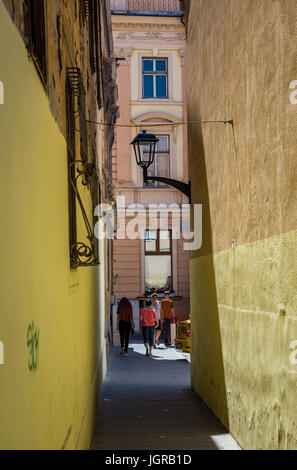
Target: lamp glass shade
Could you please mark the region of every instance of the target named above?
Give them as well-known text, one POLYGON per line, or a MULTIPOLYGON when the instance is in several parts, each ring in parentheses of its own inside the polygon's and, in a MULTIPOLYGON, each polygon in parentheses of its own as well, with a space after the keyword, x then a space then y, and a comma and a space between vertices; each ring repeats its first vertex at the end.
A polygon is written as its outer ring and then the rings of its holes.
POLYGON ((156 145, 159 141, 154 134, 149 134, 145 131, 141 131, 143 132, 135 138, 131 144, 133 145, 136 159, 137 165, 144 169, 148 169, 152 165, 154 161, 156 149, 156 145))

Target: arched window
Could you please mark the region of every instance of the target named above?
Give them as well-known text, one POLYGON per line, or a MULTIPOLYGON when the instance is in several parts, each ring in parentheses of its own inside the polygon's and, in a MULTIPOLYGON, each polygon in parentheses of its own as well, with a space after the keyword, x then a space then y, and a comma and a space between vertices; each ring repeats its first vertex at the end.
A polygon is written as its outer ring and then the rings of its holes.
MULTIPOLYGON (((170 176, 170 135, 161 135, 157 134, 156 136, 159 140, 156 146, 156 150, 155 159, 153 165, 149 168, 148 172, 148 176, 157 176, 169 178, 170 176)), ((154 187, 167 186, 163 184, 165 183, 156 182, 149 182, 145 184, 145 187, 154 187)))
MULTIPOLYGON (((154 163, 148 170, 148 176, 156 176, 168 178, 175 178, 176 159, 181 157, 182 159, 184 155, 178 156, 176 150, 176 145, 177 125, 182 122, 175 117, 165 113, 148 113, 138 117, 138 118, 133 121, 137 128, 137 132, 141 132, 141 130, 146 130, 154 134, 159 140, 156 149, 156 154, 154 163)), ((144 187, 163 187, 168 185, 158 182, 149 182, 144 185, 144 187)))

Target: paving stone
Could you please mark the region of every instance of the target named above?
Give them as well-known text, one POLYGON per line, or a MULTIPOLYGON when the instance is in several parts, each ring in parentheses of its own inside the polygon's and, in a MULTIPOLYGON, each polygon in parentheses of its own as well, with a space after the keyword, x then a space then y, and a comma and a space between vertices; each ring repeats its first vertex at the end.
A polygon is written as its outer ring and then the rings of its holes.
POLYGON ((169 349, 160 348, 154 351, 154 358, 145 358, 145 348, 136 338, 130 346, 129 357, 121 357, 119 348, 112 348, 106 380, 103 386, 99 410, 96 422, 92 449, 96 450, 238 450, 240 446, 236 442, 206 406, 191 389, 190 376, 190 360, 173 348, 169 349))

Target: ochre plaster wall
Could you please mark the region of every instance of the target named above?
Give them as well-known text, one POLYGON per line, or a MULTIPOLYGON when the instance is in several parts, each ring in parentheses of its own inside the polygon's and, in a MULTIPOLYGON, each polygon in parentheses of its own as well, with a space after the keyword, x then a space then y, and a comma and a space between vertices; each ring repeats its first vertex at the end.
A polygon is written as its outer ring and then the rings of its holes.
MULTIPOLYGON (((98 338, 98 272, 96 267, 70 271, 69 255, 67 145, 59 127, 51 112, 48 99, 32 61, 28 60, 27 51, 19 33, 0 0, 0 78, 4 85, 4 103, 0 107, 1 160, 2 164, 0 188, 1 210, 1 226, 0 241, 3 248, 1 262, 0 285, 1 296, 0 319, 0 339, 4 344, 5 364, 0 366, 0 449, 88 449, 92 438, 95 417, 98 383, 105 373, 104 332, 104 311, 100 319, 101 334, 98 338), (34 362, 32 354, 32 340, 34 336, 34 362)), ((92 213, 91 201, 86 190, 82 196, 87 212, 92 213)), ((83 231, 83 221, 78 217, 78 231, 83 231)))
POLYGON ((290 83, 297 78, 296 50, 297 38, 296 22, 297 18, 296 2, 292 0, 195 0, 187 3, 188 77, 188 120, 234 120, 234 127, 229 124, 189 125, 189 171, 193 189, 193 203, 203 203, 203 248, 191 256, 191 312, 193 340, 192 383, 196 391, 230 430, 244 448, 297 449, 296 416, 297 367, 290 359, 292 341, 297 339, 297 303, 296 298, 297 276, 296 259, 297 237, 297 184, 296 145, 297 106, 290 103, 290 83))

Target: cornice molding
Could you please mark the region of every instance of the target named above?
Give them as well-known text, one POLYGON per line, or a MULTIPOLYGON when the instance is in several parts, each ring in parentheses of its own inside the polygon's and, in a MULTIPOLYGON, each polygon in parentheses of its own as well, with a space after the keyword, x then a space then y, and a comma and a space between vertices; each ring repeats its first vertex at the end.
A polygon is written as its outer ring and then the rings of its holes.
POLYGON ((175 31, 181 31, 181 32, 185 30, 184 26, 180 23, 175 24, 171 23, 158 23, 148 22, 136 23, 118 22, 114 22, 113 20, 113 29, 114 31, 123 30, 129 31, 141 30, 143 31, 144 29, 151 30, 162 30, 166 31, 170 30, 175 31))
POLYGON ((159 125, 157 124, 163 125, 167 124, 170 125, 174 124, 177 125, 182 123, 182 120, 173 115, 168 114, 168 113, 156 111, 157 112, 152 112, 144 113, 131 120, 132 124, 136 126, 141 126, 144 124, 149 126, 150 124, 153 125, 159 125))
POLYGON ((140 31, 142 32, 134 31, 114 31, 114 41, 147 41, 173 42, 185 42, 186 40, 185 32, 183 31, 170 32, 158 31, 140 31))

